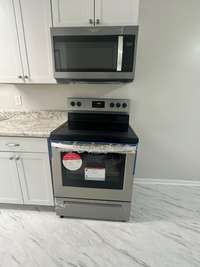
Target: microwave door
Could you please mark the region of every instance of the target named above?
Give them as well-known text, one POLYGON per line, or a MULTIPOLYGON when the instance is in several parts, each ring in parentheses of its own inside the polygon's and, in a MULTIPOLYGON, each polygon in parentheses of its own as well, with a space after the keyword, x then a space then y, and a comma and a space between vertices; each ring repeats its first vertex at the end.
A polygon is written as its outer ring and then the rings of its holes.
POLYGON ((122 67, 123 55, 123 36, 118 36, 118 49, 117 64, 117 71, 120 72, 122 71, 122 67))
POLYGON ((117 72, 118 47, 121 49, 118 43, 118 36, 59 36, 54 38, 54 54, 55 66, 56 72, 83 72, 81 73, 90 72, 90 73, 97 72, 117 72))

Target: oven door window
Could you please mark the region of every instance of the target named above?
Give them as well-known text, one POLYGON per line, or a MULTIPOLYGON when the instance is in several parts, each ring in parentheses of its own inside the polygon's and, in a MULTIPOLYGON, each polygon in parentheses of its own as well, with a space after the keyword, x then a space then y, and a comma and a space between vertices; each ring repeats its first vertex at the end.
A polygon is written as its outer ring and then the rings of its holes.
POLYGON ((58 72, 116 72, 117 68, 118 44, 118 36, 53 36, 54 49, 55 71, 58 72))
POLYGON ((94 188, 119 189, 123 189, 124 175, 126 156, 123 154, 111 154, 113 153, 105 154, 79 153, 71 153, 61 152, 61 159, 62 181, 63 186, 83 187, 94 188))

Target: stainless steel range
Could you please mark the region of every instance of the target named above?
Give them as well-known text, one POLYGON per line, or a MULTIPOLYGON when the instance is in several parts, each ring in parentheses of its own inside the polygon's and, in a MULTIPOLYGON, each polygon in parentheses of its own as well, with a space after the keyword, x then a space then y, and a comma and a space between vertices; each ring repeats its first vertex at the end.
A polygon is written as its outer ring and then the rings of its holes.
POLYGON ((68 98, 68 121, 55 130, 51 135, 52 159, 53 182, 56 205, 56 214, 62 217, 72 217, 102 219, 125 221, 129 220, 133 185, 133 177, 135 169, 138 140, 137 136, 129 125, 129 100, 125 99, 104 99, 68 98))

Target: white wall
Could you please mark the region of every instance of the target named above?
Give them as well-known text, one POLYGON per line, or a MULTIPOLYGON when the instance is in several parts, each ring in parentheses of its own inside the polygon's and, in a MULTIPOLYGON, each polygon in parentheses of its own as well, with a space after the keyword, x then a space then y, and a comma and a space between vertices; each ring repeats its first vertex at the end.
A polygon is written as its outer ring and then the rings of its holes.
POLYGON ((125 97, 132 99, 131 122, 140 138, 140 143, 136 177, 148 178, 189 179, 200 179, 200 173, 199 155, 200 149, 199 139, 200 135, 200 34, 200 0, 141 0, 139 49, 138 53, 136 79, 134 83, 123 85, 72 85, 50 86, 46 85, 24 86, 0 85, 0 108, 14 109, 14 95, 21 94, 23 98, 23 105, 21 109, 66 109, 66 96, 125 97))

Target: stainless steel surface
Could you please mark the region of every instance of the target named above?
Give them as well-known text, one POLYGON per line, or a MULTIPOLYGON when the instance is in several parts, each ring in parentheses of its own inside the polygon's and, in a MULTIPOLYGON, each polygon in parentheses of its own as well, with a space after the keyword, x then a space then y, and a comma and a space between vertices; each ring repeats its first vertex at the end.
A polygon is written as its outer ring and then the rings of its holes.
POLYGON ((83 199, 65 198, 57 198, 55 199, 56 205, 56 214, 60 216, 69 217, 85 218, 96 219, 106 220, 123 221, 128 221, 129 219, 131 204, 130 202, 110 201, 87 200, 83 199))
POLYGON ((102 98, 76 98, 70 97, 72 98, 67 98, 67 109, 71 111, 95 111, 108 112, 112 112, 129 113, 130 104, 130 100, 128 99, 122 99, 102 98), (92 107, 92 102, 94 101, 104 101, 105 105, 105 107, 103 108, 96 108, 92 107), (81 106, 78 106, 78 103, 81 103, 81 106), (117 104, 120 104, 120 107, 117 107, 117 104), (112 107, 113 103, 115 105, 112 107), (74 106, 72 105, 74 102, 74 106))
POLYGON ((67 187, 62 185, 62 178, 61 165, 60 152, 69 152, 63 149, 52 147, 52 166, 53 174, 54 196, 57 197, 61 197, 65 198, 66 196, 72 198, 94 199, 99 200, 103 200, 126 201, 131 201, 132 192, 133 178, 133 168, 136 154, 127 154, 126 157, 125 167, 124 180, 124 185, 123 190, 105 189, 94 188, 72 187, 73 186, 67 187))
MULTIPOLYGON (((63 140, 58 143, 51 142, 52 156, 51 160, 52 164, 54 194, 56 201, 56 213, 60 216, 84 218, 101 219, 122 221, 126 221, 129 219, 133 185, 136 158, 137 154, 137 146, 133 146, 127 147, 127 145, 118 144, 113 146, 113 150, 108 144, 96 144, 80 143, 82 144, 75 143, 73 147, 71 143, 65 143, 63 140), (71 186, 63 185, 61 153, 73 152, 81 154, 83 152, 91 153, 94 158, 96 154, 106 153, 104 154, 115 153, 125 155, 125 164, 123 164, 123 181, 123 187, 120 189, 104 188, 86 187, 75 185, 71 186), (121 146, 119 150, 118 146, 121 146)), ((74 112, 94 112, 98 113, 100 112, 105 113, 113 112, 112 114, 124 113, 128 114, 130 103, 128 99, 94 98, 80 98, 72 97, 67 99, 68 111, 74 112)), ((96 182, 100 177, 95 177, 96 182)))
POLYGON ((90 80, 91 82, 97 80, 107 80, 118 81, 129 80, 133 80, 134 76, 134 72, 56 72, 55 70, 55 77, 56 79, 67 80, 75 81, 80 80, 90 80))
POLYGON ((51 36, 68 36, 89 35, 123 35, 136 34, 137 37, 138 31, 138 26, 120 26, 104 27, 100 26, 102 27, 91 27, 93 28, 87 27, 68 27, 60 28, 62 27, 51 28, 51 36))
POLYGON ((118 50, 117 65, 117 71, 122 71, 122 67, 123 53, 123 36, 118 36, 118 50))
POLYGON ((54 49, 52 50, 53 56, 54 73, 54 77, 61 83, 77 82, 94 83, 124 82, 129 82, 133 80, 135 75, 135 70, 136 56, 137 46, 138 32, 139 26, 121 26, 123 27, 118 26, 106 27, 98 26, 100 27, 77 27, 51 28, 51 33, 52 45, 53 47, 53 37, 60 36, 80 36, 78 35, 85 36, 83 35, 90 36, 99 36, 114 35, 118 36, 129 35, 136 35, 135 44, 135 50, 134 57, 133 70, 129 72, 121 72, 116 70, 116 72, 69 72, 58 72, 55 70, 55 66, 54 49))

